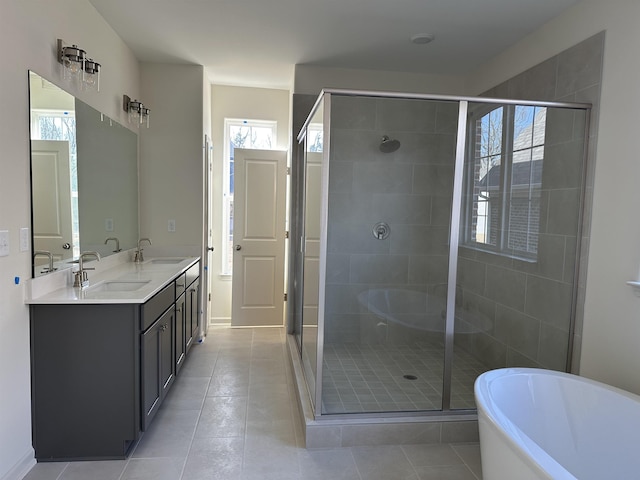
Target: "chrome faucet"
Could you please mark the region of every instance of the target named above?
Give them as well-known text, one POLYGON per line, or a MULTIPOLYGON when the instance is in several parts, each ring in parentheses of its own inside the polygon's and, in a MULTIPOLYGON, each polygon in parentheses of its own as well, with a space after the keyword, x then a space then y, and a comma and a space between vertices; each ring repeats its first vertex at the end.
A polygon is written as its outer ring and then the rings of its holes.
POLYGON ((150 245, 152 244, 151 240, 148 238, 142 238, 138 240, 137 250, 135 251, 134 262, 136 263, 140 263, 144 261, 143 252, 143 250, 141 246, 142 242, 145 241, 150 245))
POLYGON ((47 251, 35 251, 33 255, 34 262, 35 264, 35 258, 38 256, 47 256, 48 258, 48 268, 45 272, 43 269, 42 273, 49 273, 54 271, 55 270, 53 266, 53 256, 51 252, 47 251))
POLYGON ((106 239, 104 243, 105 245, 110 241, 115 241, 116 245, 116 249, 112 252, 115 253, 121 252, 121 249, 119 243, 119 239, 116 237, 110 237, 106 239))
POLYGON ((74 287, 78 287, 82 288, 88 286, 89 282, 88 279, 87 270, 94 270, 94 268, 84 268, 83 261, 85 256, 90 257, 95 257, 99 262, 101 258, 98 252, 92 251, 87 251, 81 253, 78 261, 79 267, 78 271, 74 272, 74 287))

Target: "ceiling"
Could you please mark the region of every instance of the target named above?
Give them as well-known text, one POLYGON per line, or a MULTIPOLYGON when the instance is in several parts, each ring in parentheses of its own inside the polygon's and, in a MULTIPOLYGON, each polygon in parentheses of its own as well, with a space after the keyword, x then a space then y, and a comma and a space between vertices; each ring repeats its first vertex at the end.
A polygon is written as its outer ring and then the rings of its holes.
POLYGON ((463 74, 496 55, 580 0, 134 0, 89 0, 142 62, 187 63, 205 65, 211 83, 231 85, 289 88, 292 82, 293 66, 299 64, 344 68, 438 74, 463 74), (420 33, 434 34, 436 40, 426 45, 411 44, 410 37, 420 33))

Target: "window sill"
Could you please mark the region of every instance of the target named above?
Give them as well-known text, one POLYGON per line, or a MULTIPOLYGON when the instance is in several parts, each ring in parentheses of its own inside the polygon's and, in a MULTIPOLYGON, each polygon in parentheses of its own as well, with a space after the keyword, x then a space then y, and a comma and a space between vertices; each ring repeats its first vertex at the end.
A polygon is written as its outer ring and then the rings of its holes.
POLYGON ((528 263, 533 264, 537 263, 537 257, 535 258, 518 255, 503 251, 493 250, 483 248, 478 246, 466 244, 460 244, 460 248, 463 248, 472 251, 480 252, 488 254, 512 259, 528 263))
POLYGON ((232 279, 232 274, 220 273, 219 272, 218 277, 219 279, 223 281, 231 281, 232 279))

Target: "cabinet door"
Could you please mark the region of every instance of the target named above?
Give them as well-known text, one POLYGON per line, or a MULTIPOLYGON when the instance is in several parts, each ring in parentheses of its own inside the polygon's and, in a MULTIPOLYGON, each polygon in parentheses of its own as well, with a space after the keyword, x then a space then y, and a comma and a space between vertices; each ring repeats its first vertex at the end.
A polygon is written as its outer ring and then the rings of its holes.
POLYGON ((184 362, 186 354, 186 342, 187 320, 187 312, 185 302, 185 294, 182 294, 176 301, 175 308, 176 312, 175 357, 175 368, 176 374, 178 374, 184 362))
POLYGON ((191 285, 192 303, 191 316, 192 334, 197 341, 200 337, 201 323, 200 297, 201 293, 199 279, 195 279, 197 280, 191 285))
POLYGON ((175 378, 174 361, 174 350, 175 312, 172 306, 142 335, 142 397, 142 429, 146 430, 159 408, 162 401, 175 378))
POLYGON ((186 307, 187 340, 188 338, 187 349, 192 345, 193 341, 199 338, 200 325, 199 304, 199 279, 197 279, 187 288, 186 307))
POLYGON ((161 397, 163 400, 166 395, 175 378, 175 341, 176 321, 175 308, 170 308, 160 317, 159 321, 161 324, 161 340, 160 363, 160 383, 162 392, 161 397))
POLYGON ((162 341, 162 333, 160 321, 156 321, 142 336, 142 411, 142 429, 145 430, 159 409, 162 391, 160 387, 160 356, 162 341))

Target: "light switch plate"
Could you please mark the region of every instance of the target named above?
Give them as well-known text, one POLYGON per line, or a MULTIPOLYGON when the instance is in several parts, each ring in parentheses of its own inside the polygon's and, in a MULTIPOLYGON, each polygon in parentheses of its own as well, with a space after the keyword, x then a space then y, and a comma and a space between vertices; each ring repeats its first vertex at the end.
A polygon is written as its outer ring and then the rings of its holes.
POLYGON ((29 251, 30 247, 30 241, 29 228, 27 227, 22 227, 24 228, 20 228, 20 251, 23 252, 29 251))
POLYGON ((106 218, 105 221, 105 231, 110 232, 112 232, 114 229, 114 223, 113 218, 106 218))
POLYGON ((176 224, 175 219, 169 219, 168 222, 168 232, 175 232, 176 230, 176 224))
POLYGON ((4 231, 0 231, 0 256, 8 256, 10 252, 9 243, 9 232, 6 230, 2 230, 4 231))

